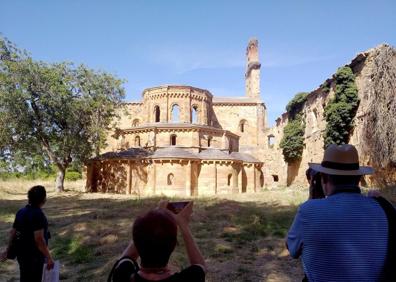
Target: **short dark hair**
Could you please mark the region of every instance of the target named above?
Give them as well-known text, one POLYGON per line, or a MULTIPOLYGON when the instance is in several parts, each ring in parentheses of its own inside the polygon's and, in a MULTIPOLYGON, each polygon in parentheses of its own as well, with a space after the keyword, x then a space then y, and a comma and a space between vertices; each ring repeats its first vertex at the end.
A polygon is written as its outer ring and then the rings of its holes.
POLYGON ((176 246, 177 240, 177 226, 174 218, 165 211, 158 209, 150 211, 146 214, 137 218, 133 225, 133 240, 141 259, 142 266, 148 268, 152 268, 165 267, 168 263, 171 254, 176 246))
POLYGON ((33 206, 38 206, 44 202, 46 198, 46 192, 45 187, 44 187, 40 185, 36 185, 38 186, 34 186, 28 190, 28 198, 29 204, 31 204, 33 206))
POLYGON ((334 185, 349 185, 358 186, 360 181, 361 177, 360 175, 334 175, 326 174, 322 173, 322 176, 326 182, 328 181, 334 185))

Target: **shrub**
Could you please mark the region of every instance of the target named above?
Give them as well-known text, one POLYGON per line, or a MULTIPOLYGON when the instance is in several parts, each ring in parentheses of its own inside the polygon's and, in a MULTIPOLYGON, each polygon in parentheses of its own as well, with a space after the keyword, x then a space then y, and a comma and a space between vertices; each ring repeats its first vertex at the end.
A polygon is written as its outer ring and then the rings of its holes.
POLYGON ((283 155, 286 162, 289 163, 295 162, 301 159, 304 147, 304 141, 305 123, 303 115, 301 112, 309 94, 305 92, 301 92, 296 94, 292 100, 287 104, 286 108, 288 115, 288 122, 283 131, 283 137, 280 143, 280 147, 282 150, 283 155))
POLYGON ((301 159, 304 146, 304 138, 305 126, 300 113, 297 118, 288 122, 284 129, 284 134, 280 144, 284 158, 286 162, 291 163, 297 161, 301 159))
POLYGON ((327 122, 324 137, 324 149, 330 144, 347 144, 349 141, 349 137, 353 127, 353 122, 359 103, 358 93, 355 81, 355 76, 349 66, 345 66, 338 69, 334 77, 336 85, 335 88, 335 97, 329 102, 325 108, 324 116, 327 122))
POLYGON ((331 87, 329 79, 327 80, 323 83, 320 86, 321 90, 326 93, 328 93, 330 91, 331 87))
POLYGON ((289 120, 294 119, 298 113, 300 113, 307 99, 308 93, 306 92, 300 92, 295 95, 291 101, 290 100, 286 107, 286 111, 288 112, 289 120))
POLYGON ((82 178, 82 174, 80 172, 74 171, 66 171, 65 178, 65 180, 70 181, 74 181, 78 180, 82 178))

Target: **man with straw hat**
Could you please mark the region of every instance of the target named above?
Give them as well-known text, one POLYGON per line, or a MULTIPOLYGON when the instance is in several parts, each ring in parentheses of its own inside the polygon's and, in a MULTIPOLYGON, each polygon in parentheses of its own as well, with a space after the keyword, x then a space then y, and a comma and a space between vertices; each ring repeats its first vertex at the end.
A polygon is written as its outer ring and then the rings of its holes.
POLYGON ((325 151, 321 164, 309 163, 309 167, 320 173, 325 198, 308 200, 300 206, 288 234, 286 244, 291 256, 295 258, 302 257, 303 267, 308 281, 384 281, 384 270, 388 249, 388 215, 376 199, 362 195, 358 185, 362 175, 371 174, 375 171, 370 167, 359 166, 358 152, 353 145, 330 145, 325 151))

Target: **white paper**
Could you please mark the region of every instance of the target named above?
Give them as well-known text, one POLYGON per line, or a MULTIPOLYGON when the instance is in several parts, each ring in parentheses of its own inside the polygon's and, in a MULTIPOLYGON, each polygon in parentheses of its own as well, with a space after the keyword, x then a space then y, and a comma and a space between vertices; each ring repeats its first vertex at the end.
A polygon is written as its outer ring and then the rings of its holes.
POLYGON ((47 264, 45 263, 43 267, 43 269, 42 282, 59 282, 60 265, 59 261, 55 261, 54 263, 54 267, 50 270, 47 270, 47 264))

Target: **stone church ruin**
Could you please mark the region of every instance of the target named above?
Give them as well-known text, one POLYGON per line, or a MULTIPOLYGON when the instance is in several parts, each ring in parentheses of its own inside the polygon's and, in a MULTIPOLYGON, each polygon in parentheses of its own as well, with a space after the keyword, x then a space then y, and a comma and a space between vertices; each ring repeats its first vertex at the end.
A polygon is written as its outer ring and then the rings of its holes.
MULTIPOLYGON (((308 162, 320 162, 323 152, 323 135, 325 124, 323 114, 325 106, 334 94, 331 78, 326 81, 328 88, 320 87, 309 94, 303 108, 304 120, 306 124, 304 139, 305 146, 301 161, 291 164, 285 163, 279 143, 283 135, 283 129, 288 121, 287 113, 278 118, 274 127, 268 127, 266 106, 260 97, 260 65, 257 40, 253 39, 249 42, 246 53, 246 92, 244 97, 215 97, 207 90, 189 86, 177 85, 168 85, 144 89, 141 101, 125 103, 123 108, 119 110, 120 118, 116 131, 108 133, 107 144, 101 155, 86 162, 85 170, 86 180, 86 191, 123 193, 141 195, 159 194, 185 196, 210 195, 225 193, 239 193, 259 191, 265 187, 284 186, 294 183, 305 183, 304 175, 308 162)), ((349 65, 356 76, 356 81, 360 103, 355 119, 355 125, 350 140, 358 149, 364 164, 374 166, 378 173, 366 182, 382 185, 394 185, 396 181, 396 153, 395 144, 388 140, 388 159, 378 162, 373 157, 373 151, 379 140, 367 140, 372 137, 367 130, 373 120, 389 119, 386 114, 376 108, 380 104, 393 114, 384 129, 390 131, 385 138, 396 138, 396 104, 395 100, 396 62, 396 50, 388 45, 381 45, 358 55, 349 65), (386 183, 380 183, 380 179, 386 179, 386 183)))

